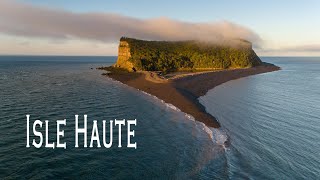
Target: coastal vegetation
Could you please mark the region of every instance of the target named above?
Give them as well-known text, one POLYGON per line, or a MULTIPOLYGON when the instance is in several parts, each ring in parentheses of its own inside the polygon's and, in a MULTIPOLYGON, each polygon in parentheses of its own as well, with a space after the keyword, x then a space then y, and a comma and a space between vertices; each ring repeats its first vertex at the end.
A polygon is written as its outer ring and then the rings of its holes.
MULTIPOLYGON (((243 40, 237 40, 238 44, 243 44, 238 46, 220 45, 206 42, 192 41, 147 41, 124 37, 120 39, 119 52, 125 55, 117 59, 123 58, 122 61, 129 61, 130 66, 133 70, 156 71, 161 71, 165 73, 172 72, 179 70, 216 69, 239 68, 252 67, 261 64, 261 61, 252 49, 250 42, 243 40), (127 43, 120 43, 125 42, 127 43)), ((120 65, 118 67, 127 68, 120 65)))

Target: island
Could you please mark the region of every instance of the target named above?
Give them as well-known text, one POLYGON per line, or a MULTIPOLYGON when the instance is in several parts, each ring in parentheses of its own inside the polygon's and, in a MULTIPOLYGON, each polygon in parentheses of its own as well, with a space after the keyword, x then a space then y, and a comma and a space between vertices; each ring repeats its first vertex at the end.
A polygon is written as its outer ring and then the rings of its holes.
POLYGON ((228 81, 257 74, 275 71, 279 70, 279 67, 269 63, 262 62, 252 48, 251 42, 241 39, 228 40, 217 43, 201 41, 152 41, 140 40, 132 38, 122 37, 119 45, 117 62, 113 66, 97 68, 108 72, 102 74, 104 75, 155 96, 162 100, 175 106, 185 113, 189 114, 199 121, 210 127, 219 128, 220 124, 212 115, 206 112, 205 108, 198 100, 199 97, 205 95, 207 91, 219 85, 228 81))

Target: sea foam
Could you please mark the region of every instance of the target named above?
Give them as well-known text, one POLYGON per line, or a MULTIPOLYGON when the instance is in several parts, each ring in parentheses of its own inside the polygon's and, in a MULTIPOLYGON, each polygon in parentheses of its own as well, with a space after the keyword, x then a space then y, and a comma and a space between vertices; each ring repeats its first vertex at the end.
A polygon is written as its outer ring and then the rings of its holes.
MULTIPOLYGON (((172 104, 168 103, 167 103, 163 100, 153 95, 139 89, 138 90, 138 91, 150 97, 151 97, 157 101, 162 103, 163 104, 169 109, 173 110, 177 112, 182 112, 188 120, 195 122, 195 126, 199 128, 203 131, 209 136, 213 143, 213 144, 222 146, 227 151, 226 144, 228 140, 228 136, 226 132, 226 131, 221 128, 212 128, 207 126, 203 123, 199 121, 196 121, 194 117, 191 115, 183 112, 177 107, 172 104)), ((124 86, 133 88, 117 80, 110 78, 112 80, 119 83, 124 86)))
MULTIPOLYGON (((225 150, 226 148, 226 144, 228 140, 228 136, 225 130, 221 128, 212 128, 207 126, 203 123, 199 121, 195 121, 195 118, 191 115, 183 112, 185 116, 187 119, 195 122, 197 127, 201 128, 204 132, 206 132, 208 136, 209 136, 213 143, 217 145, 221 145, 225 150)), ((178 112, 182 112, 179 108, 173 105, 162 100, 157 97, 146 92, 141 90, 138 91, 142 92, 142 93, 152 97, 158 101, 159 101, 164 104, 168 108, 178 112)))

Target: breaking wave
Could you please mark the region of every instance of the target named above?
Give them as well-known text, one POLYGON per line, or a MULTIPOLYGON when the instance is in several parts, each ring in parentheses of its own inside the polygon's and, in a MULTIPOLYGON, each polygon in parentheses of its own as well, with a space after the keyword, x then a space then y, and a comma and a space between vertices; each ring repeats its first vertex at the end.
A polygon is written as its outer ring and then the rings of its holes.
MULTIPOLYGON (((227 149, 226 145, 228 142, 228 136, 226 131, 221 128, 212 128, 207 126, 203 123, 199 121, 196 121, 194 117, 191 115, 183 112, 185 116, 187 119, 195 122, 197 127, 201 128, 210 138, 215 145, 219 145, 223 147, 226 151, 227 149)), ((167 103, 164 101, 153 95, 141 90, 138 90, 141 92, 159 101, 164 104, 168 108, 178 112, 182 112, 179 108, 169 103, 167 103)))

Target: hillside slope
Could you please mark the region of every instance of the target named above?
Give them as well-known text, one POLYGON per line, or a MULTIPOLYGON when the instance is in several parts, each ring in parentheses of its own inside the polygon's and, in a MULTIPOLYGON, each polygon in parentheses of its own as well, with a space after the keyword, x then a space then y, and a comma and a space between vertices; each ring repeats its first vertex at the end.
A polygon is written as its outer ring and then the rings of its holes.
POLYGON ((206 42, 190 41, 147 41, 123 37, 120 40, 118 55, 118 60, 114 66, 126 69, 130 71, 136 70, 157 71, 162 71, 165 73, 180 70, 194 70, 217 69, 238 68, 253 67, 261 64, 261 60, 255 53, 252 48, 252 44, 250 42, 243 40, 235 40, 227 45, 217 45, 206 42))

